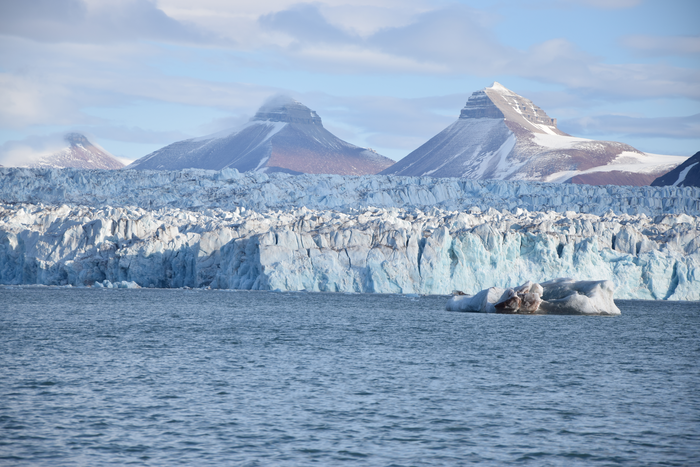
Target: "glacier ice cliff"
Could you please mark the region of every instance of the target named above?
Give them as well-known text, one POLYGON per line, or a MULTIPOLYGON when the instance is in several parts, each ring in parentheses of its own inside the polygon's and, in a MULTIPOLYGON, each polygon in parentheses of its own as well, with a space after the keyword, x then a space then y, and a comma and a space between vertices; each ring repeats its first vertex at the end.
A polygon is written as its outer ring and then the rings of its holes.
MULTIPOLYGON (((691 190, 689 196, 639 198, 632 206, 632 189, 609 204, 621 208, 650 209, 656 215, 617 213, 610 209, 602 215, 569 211, 479 208, 447 209, 447 204, 470 205, 478 197, 445 199, 434 207, 427 207, 446 190, 457 190, 461 181, 407 180, 376 177, 367 179, 322 177, 311 179, 281 177, 281 186, 250 181, 230 186, 248 192, 237 198, 225 198, 215 180, 228 174, 211 172, 201 179, 190 173, 166 174, 149 181, 147 172, 127 193, 117 177, 99 182, 97 175, 78 171, 47 172, 57 179, 42 186, 31 173, 13 180, 3 179, 2 197, 15 190, 21 200, 0 203, 0 283, 89 286, 98 283, 134 282, 143 287, 205 287, 242 289, 441 294, 459 290, 472 294, 492 286, 505 287, 530 280, 540 282, 556 277, 572 277, 581 280, 610 280, 616 285, 616 298, 700 300, 700 219, 694 210, 689 213, 657 213, 693 206, 693 189, 658 188, 649 193, 671 194, 691 190), (367 207, 362 203, 376 193, 389 204, 402 195, 413 201, 426 198, 426 204, 400 207, 367 207), (300 199, 315 200, 314 208, 281 208, 300 199), (149 191, 142 188, 147 184, 156 185, 160 179, 172 181, 149 191), (343 209, 319 207, 327 202, 343 209), (71 196, 71 204, 56 201, 71 196), (233 206, 234 202, 256 207, 233 206)), ((583 196, 549 189, 547 185, 471 182, 467 185, 483 191, 481 205, 517 202, 522 191, 531 205, 536 200, 583 196)), ((599 187, 581 187, 602 194, 613 195, 599 187)), ((594 203, 578 206, 603 210, 594 203)))

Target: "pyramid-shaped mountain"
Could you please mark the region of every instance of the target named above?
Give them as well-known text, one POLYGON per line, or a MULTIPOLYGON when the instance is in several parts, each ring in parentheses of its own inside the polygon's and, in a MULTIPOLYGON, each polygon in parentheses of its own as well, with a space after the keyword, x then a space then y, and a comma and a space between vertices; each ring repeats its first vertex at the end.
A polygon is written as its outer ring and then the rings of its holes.
POLYGON ((475 179, 527 180, 536 181, 582 183, 586 184, 649 185, 655 178, 682 163, 686 158, 675 156, 662 156, 646 154, 626 144, 607 141, 598 141, 573 137, 559 130, 556 121, 531 101, 509 90, 497 82, 491 86, 476 92, 470 96, 457 121, 382 173, 412 176, 461 177, 475 179))
POLYGON ((372 150, 355 146, 340 139, 325 129, 318 114, 299 102, 287 97, 279 97, 263 105, 251 120, 240 128, 202 137, 173 143, 138 160, 126 167, 132 169, 152 169, 175 170, 186 168, 198 168, 215 170, 234 168, 242 172, 249 171, 324 174, 361 175, 377 173, 392 165, 394 161, 378 154, 372 150))
POLYGON ((29 167, 73 168, 88 169, 106 169, 110 170, 123 168, 124 165, 104 150, 94 145, 83 135, 79 133, 69 133, 64 136, 64 140, 68 145, 64 148, 51 154, 46 155, 28 164, 29 167))

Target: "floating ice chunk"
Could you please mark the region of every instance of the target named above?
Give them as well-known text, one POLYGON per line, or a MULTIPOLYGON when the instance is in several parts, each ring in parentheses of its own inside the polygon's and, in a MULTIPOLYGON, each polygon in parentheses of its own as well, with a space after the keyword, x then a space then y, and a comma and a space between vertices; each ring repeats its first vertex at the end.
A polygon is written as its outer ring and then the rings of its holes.
POLYGON ((447 302, 446 310, 451 311, 516 314, 561 314, 584 315, 619 315, 620 311, 613 301, 614 285, 611 281, 578 281, 568 278, 559 278, 540 284, 535 284, 528 282, 520 287, 504 289, 493 287, 481 291, 474 296, 464 295, 455 295, 447 302))
POLYGON ((99 288, 130 288, 128 289, 137 288, 142 288, 134 281, 127 281, 125 280, 113 283, 109 280, 105 280, 101 282, 95 282, 92 287, 99 288))
POLYGON ((575 314, 598 315, 617 315, 621 313, 615 304, 613 298, 615 287, 613 282, 607 280, 597 281, 578 281, 568 278, 559 278, 541 284, 544 290, 543 299, 540 309, 547 314, 575 314))

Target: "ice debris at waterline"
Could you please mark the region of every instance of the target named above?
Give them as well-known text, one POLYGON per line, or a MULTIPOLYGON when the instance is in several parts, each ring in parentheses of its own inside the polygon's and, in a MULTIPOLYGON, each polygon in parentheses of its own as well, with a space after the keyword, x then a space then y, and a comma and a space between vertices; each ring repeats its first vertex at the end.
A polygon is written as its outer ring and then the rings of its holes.
POLYGON ((473 296, 460 294, 454 295, 448 302, 446 308, 449 311, 514 314, 539 314, 594 315, 619 315, 620 311, 615 304, 613 298, 615 287, 613 282, 607 280, 595 281, 578 281, 568 278, 560 278, 538 284, 529 281, 519 287, 505 289, 497 287, 491 287, 481 291, 473 296))
POLYGON ((144 287, 178 287, 262 290, 446 294, 459 289, 471 295, 491 286, 504 287, 529 280, 540 283, 554 277, 594 278, 614 282, 618 299, 648 299, 700 300, 700 218, 688 215, 603 215, 524 211, 470 211, 367 208, 348 213, 303 208, 279 211, 204 209, 197 211, 163 207, 157 210, 118 207, 52 206, 33 204, 0 204, 0 283, 89 286, 96 283, 129 281, 144 287))
POLYGON ((136 282, 132 281, 122 281, 113 283, 110 281, 105 279, 104 281, 100 282, 94 282, 93 287, 100 288, 141 288, 136 282))
POLYGON ((700 217, 700 187, 656 187, 600 186, 444 178, 390 176, 290 175, 286 174, 240 173, 234 169, 225 169, 217 172, 198 169, 187 169, 179 171, 155 171, 0 168, 0 202, 11 203, 77 204, 98 207, 139 207, 147 209, 174 208, 220 208, 228 211, 243 208, 259 211, 292 209, 304 206, 310 209, 348 212, 369 207, 430 210, 436 207, 449 211, 466 211, 480 209, 547 211, 588 213, 602 215, 607 213, 655 216, 666 214, 686 214, 700 217))

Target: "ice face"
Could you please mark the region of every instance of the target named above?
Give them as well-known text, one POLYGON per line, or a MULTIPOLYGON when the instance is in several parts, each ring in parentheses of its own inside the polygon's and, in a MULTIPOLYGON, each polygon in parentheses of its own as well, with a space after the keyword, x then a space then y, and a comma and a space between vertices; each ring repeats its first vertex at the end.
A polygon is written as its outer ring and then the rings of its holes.
POLYGON ((558 277, 613 281, 618 298, 700 300, 700 188, 602 187, 391 177, 292 176, 238 173, 234 170, 162 172, 2 169, 0 220, 0 284, 70 284, 75 286, 128 281, 143 287, 203 287, 244 289, 447 294, 457 289, 471 295, 489 287, 506 287, 527 281, 542 282, 558 277))

